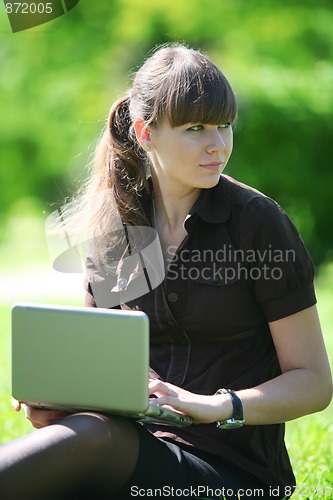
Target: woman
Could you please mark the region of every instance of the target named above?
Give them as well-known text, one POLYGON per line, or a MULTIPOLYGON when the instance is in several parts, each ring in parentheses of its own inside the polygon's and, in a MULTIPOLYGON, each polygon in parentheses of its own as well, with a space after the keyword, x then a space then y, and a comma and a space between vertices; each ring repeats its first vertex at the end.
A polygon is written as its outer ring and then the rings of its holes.
MULTIPOLYGON (((95 239, 87 263, 86 306, 116 307, 112 294, 129 290, 136 279, 128 271, 126 280, 120 275, 125 258, 119 251, 110 213, 114 213, 114 199, 124 228, 152 226, 159 235, 166 275, 162 283, 140 294, 129 294, 130 300, 119 300, 118 308, 143 310, 149 315, 151 327, 151 378, 148 388, 159 404, 169 406, 192 417, 193 425, 187 428, 168 428, 153 424, 143 426, 118 417, 93 414, 78 414, 67 416, 62 413, 25 408, 27 416, 39 431, 0 448, 1 465, 0 490, 10 498, 17 498, 19 491, 27 498, 115 498, 183 496, 197 498, 287 498, 291 496, 295 482, 284 441, 284 422, 324 409, 330 403, 332 392, 331 377, 315 304, 312 263, 295 228, 281 208, 266 196, 222 174, 232 151, 232 124, 236 116, 236 100, 228 82, 221 72, 204 54, 180 45, 162 47, 153 54, 138 71, 128 96, 116 102, 110 113, 108 123, 97 150, 95 168, 79 204, 79 217, 70 214, 69 224, 112 236, 95 239), (108 296, 101 290, 108 269, 115 268, 117 283, 108 296), (27 487, 26 478, 34 485, 32 494, 27 487), (114 266, 115 254, 121 266, 114 266)), ((14 409, 20 410, 20 402, 14 402, 14 409)))

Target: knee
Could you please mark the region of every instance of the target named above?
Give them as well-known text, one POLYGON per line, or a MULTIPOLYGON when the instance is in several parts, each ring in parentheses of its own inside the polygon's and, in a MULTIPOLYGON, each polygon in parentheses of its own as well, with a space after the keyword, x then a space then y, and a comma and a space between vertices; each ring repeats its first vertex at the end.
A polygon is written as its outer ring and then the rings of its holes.
POLYGON ((93 455, 97 454, 99 455, 105 450, 109 449, 112 439, 113 429, 115 426, 111 419, 95 413, 78 413, 67 417, 63 422, 66 426, 73 430, 75 434, 75 449, 76 453, 88 453, 93 455))
POLYGON ((139 442, 139 437, 134 423, 125 418, 116 416, 106 416, 95 413, 82 413, 74 414, 62 420, 61 424, 72 430, 71 437, 74 438, 71 442, 70 450, 71 458, 75 457, 80 463, 88 465, 90 471, 95 466, 98 471, 102 463, 110 464, 112 461, 118 462, 131 462, 129 455, 133 456, 133 462, 134 464, 138 456, 139 442))

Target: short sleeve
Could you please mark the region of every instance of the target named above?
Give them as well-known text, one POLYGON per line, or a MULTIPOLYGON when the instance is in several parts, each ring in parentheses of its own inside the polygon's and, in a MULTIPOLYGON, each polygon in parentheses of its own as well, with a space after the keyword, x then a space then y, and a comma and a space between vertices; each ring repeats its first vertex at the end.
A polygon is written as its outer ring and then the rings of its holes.
POLYGON ((260 305, 268 321, 274 321, 308 308, 316 303, 315 293, 313 284, 314 274, 314 268, 312 260, 296 228, 282 208, 274 201, 264 196, 259 196, 252 199, 244 208, 241 216, 240 231, 241 243, 248 268, 249 274, 254 290, 256 300, 260 305))

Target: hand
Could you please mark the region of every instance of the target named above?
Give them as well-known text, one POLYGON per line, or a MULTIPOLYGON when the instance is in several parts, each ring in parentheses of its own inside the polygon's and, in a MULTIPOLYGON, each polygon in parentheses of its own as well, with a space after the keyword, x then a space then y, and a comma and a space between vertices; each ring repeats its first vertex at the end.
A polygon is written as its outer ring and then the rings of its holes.
POLYGON ((12 398, 12 406, 15 411, 19 412, 22 408, 24 411, 28 420, 30 421, 33 427, 37 429, 56 423, 59 419, 63 418, 69 414, 62 411, 52 410, 44 410, 35 408, 21 403, 14 398, 12 398))
POLYGON ((166 406, 192 417, 194 424, 207 424, 226 419, 232 417, 232 403, 230 397, 224 394, 218 395, 203 395, 192 393, 169 383, 164 382, 160 380, 155 380, 149 379, 149 394, 158 396, 151 401, 162 406, 166 406))
POLYGON ((11 399, 11 403, 14 410, 18 412, 21 410, 21 403, 13 397, 11 399))

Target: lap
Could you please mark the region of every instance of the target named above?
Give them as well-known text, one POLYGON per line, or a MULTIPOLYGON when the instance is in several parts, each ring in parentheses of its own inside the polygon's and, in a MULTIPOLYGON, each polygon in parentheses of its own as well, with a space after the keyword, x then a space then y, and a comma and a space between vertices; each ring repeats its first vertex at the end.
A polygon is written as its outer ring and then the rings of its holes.
MULTIPOLYGON (((262 489, 261 499, 268 496, 264 490, 265 486, 260 481, 244 471, 228 464, 208 453, 204 453, 184 444, 158 438, 154 436, 140 424, 121 417, 102 417, 100 425, 103 421, 112 436, 109 453, 105 453, 103 459, 96 462, 96 467, 99 472, 88 488, 84 487, 77 498, 84 499, 110 499, 123 500, 149 498, 201 498, 207 500, 221 500, 253 498, 255 490, 262 489), (114 488, 117 483, 123 485, 119 491, 115 495, 114 488), (238 496, 238 490, 242 490, 242 495, 238 496)), ((91 425, 87 420, 98 422, 98 416, 86 415, 78 415, 72 419, 78 421, 73 427, 78 428, 77 423, 91 425)), ((105 441, 104 431, 100 437, 99 441, 105 441)), ((89 434, 95 435, 95 424, 89 434)), ((85 441, 87 437, 87 429, 84 429, 85 441)), ((67 426, 71 419, 67 418, 67 426)))
POLYGON ((155 437, 142 426, 137 423, 137 429, 139 436, 139 457, 133 473, 129 481, 117 496, 117 500, 127 500, 131 498, 188 498, 223 499, 238 499, 237 491, 241 488, 249 490, 249 497, 244 494, 241 498, 253 498, 252 491, 260 485, 264 488, 257 480, 245 472, 237 471, 216 459, 212 456, 203 452, 196 452, 191 447, 155 437))

